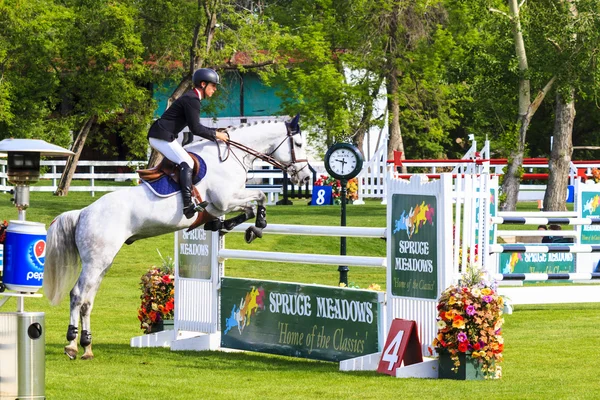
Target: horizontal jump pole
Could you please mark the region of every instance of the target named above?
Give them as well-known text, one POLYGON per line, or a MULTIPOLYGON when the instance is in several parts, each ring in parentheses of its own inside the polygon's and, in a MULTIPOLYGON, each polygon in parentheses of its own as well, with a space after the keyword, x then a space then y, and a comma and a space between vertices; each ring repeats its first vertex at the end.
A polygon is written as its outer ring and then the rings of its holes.
POLYGON ((513 252, 520 253, 596 253, 600 252, 600 245, 585 245, 579 244, 575 245, 553 244, 552 246, 540 245, 530 246, 532 245, 510 244, 494 244, 489 247, 489 253, 509 253, 513 252))
POLYGON ((497 230, 497 236, 502 237, 511 236, 534 237, 556 236, 569 237, 578 237, 578 232, 574 230, 562 230, 558 231, 554 230, 497 230))
POLYGON ((600 273, 551 273, 547 274, 543 273, 525 273, 523 274, 513 273, 511 274, 496 274, 492 277, 498 281, 535 281, 558 280, 600 280, 600 273))
POLYGON ((548 218, 532 217, 491 217, 491 222, 495 224, 519 224, 523 225, 530 224, 541 224, 545 225, 549 224, 566 225, 572 225, 576 226, 581 225, 600 225, 600 218, 568 218, 552 217, 548 218))
POLYGON ((270 252, 226 249, 219 250, 219 257, 225 259, 238 259, 262 261, 313 264, 339 265, 350 266, 386 267, 386 258, 382 257, 354 256, 329 255, 315 254, 291 253, 270 252))
POLYGON ((579 215, 576 211, 535 211, 499 211, 497 215, 499 217, 541 217, 545 218, 552 217, 576 217, 579 215))
MULTIPOLYGON (((300 235, 321 236, 354 237, 386 238, 386 228, 364 227, 321 226, 303 225, 269 224, 263 231, 264 233, 275 234, 300 235)), ((234 232, 243 232, 253 224, 247 223, 243 223, 233 229, 234 232)))

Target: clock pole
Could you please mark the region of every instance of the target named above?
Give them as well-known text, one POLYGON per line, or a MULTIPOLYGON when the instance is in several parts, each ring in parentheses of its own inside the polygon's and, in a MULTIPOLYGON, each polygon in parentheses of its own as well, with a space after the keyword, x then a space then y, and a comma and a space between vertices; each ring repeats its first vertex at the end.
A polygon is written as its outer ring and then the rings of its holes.
MULTIPOLYGON (((340 180, 341 188, 341 221, 340 226, 346 226, 346 196, 347 190, 346 188, 348 180, 342 179, 340 180)), ((339 272, 339 283, 342 283, 348 286, 348 273, 349 269, 348 266, 339 266, 338 270, 339 272)), ((340 237, 340 255, 345 256, 346 254, 346 237, 340 237)))

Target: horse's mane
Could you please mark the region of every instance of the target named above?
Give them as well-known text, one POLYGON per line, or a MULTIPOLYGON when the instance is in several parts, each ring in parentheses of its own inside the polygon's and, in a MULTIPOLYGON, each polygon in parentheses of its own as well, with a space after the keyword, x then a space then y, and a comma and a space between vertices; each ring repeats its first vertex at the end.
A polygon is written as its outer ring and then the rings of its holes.
POLYGON ((266 124, 275 123, 281 123, 284 121, 274 120, 263 120, 261 121, 255 121, 247 123, 243 123, 239 125, 233 126, 229 126, 228 125, 227 130, 234 131, 239 129, 243 129, 252 127, 261 124, 263 124, 268 123, 266 124))

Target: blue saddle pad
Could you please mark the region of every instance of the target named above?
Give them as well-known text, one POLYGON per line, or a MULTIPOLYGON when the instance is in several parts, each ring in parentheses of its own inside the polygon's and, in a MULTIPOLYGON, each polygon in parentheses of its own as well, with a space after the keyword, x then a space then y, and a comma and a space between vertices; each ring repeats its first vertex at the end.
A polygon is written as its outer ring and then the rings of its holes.
MULTIPOLYGON (((143 181, 152 188, 156 194, 163 196, 167 196, 174 193, 180 191, 180 185, 176 182, 169 176, 166 175, 156 180, 151 182, 143 181)), ((199 167, 198 172, 193 178, 193 184, 196 184, 205 177, 207 170, 206 163, 201 157, 194 153, 188 153, 198 161, 199 167)))

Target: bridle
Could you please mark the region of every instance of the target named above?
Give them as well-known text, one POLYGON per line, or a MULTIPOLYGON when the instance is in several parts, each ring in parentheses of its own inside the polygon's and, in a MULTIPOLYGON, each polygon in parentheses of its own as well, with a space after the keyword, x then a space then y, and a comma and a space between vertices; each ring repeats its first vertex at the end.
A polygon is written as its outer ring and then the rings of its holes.
POLYGON ((296 129, 292 129, 291 124, 287 122, 285 122, 287 132, 285 137, 275 148, 275 149, 268 154, 261 153, 241 143, 230 140, 228 140, 227 144, 239 149, 286 172, 292 176, 297 175, 308 165, 308 159, 297 159, 295 153, 293 136, 301 134, 299 127, 296 129), (283 163, 277 160, 272 155, 287 141, 290 145, 291 163, 283 163), (298 170, 294 168, 294 164, 301 162, 305 162, 306 164, 298 170))

